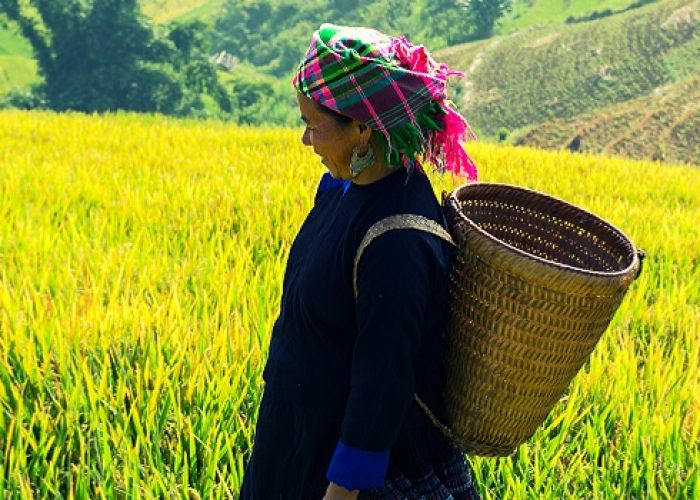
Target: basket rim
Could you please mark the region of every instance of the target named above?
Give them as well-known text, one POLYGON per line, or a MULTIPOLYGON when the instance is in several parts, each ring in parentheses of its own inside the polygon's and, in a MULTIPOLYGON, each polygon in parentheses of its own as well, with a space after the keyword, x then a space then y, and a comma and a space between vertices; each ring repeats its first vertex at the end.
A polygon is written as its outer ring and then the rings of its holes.
POLYGON ((476 181, 471 183, 461 185, 452 191, 447 198, 447 203, 453 204, 458 217, 484 237, 503 246, 507 250, 517 255, 552 268, 584 275, 605 278, 611 278, 624 277, 640 265, 639 250, 624 232, 599 216, 583 208, 555 196, 532 189, 507 183, 489 182, 476 181), (459 205, 458 193, 481 186, 500 188, 507 190, 517 191, 552 201, 567 207, 572 208, 595 219, 620 236, 629 244, 632 250, 632 258, 630 264, 620 271, 598 271, 574 266, 543 258, 520 249, 493 235, 485 230, 464 214, 459 205))

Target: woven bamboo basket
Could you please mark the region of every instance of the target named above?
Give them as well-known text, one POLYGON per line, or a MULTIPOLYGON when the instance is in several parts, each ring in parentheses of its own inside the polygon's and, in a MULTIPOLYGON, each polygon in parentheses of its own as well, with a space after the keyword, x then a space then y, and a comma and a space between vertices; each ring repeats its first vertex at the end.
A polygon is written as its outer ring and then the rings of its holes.
POLYGON ((527 189, 502 184, 476 183, 459 188, 443 200, 451 235, 457 245, 451 280, 445 396, 449 433, 455 445, 467 453, 486 456, 507 456, 535 432, 587 359, 618 308, 627 290, 641 270, 641 254, 622 232, 593 214, 558 199, 527 189))

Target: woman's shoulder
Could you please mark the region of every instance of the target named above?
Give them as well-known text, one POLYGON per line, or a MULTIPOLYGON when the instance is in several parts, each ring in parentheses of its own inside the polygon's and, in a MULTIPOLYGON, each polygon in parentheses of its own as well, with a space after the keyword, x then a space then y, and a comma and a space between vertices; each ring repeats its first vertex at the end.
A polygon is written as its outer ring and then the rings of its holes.
POLYGON ((440 205, 434 193, 430 182, 427 176, 421 172, 415 170, 410 172, 402 172, 387 190, 371 204, 367 212, 367 220, 370 224, 388 216, 406 214, 419 215, 435 221, 439 223, 443 223, 440 205))
MULTIPOLYGON (((414 171, 398 176, 392 184, 378 196, 368 203, 353 225, 355 244, 358 246, 372 226, 389 217, 405 215, 418 215, 435 222, 444 227, 446 226, 442 210, 428 178, 422 172, 414 171)), ((385 240, 399 246, 412 246, 420 243, 429 245, 438 251, 443 247, 441 239, 423 231, 390 231, 395 235, 385 240)))

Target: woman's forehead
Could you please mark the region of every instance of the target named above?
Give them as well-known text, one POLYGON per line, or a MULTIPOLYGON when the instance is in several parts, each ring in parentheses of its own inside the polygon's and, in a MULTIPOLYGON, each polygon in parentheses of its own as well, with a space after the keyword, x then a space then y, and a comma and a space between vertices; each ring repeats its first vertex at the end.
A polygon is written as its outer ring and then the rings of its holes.
POLYGON ((311 119, 312 117, 316 117, 322 113, 318 108, 318 104, 317 104, 311 99, 301 93, 297 93, 297 97, 299 108, 303 118, 311 119))

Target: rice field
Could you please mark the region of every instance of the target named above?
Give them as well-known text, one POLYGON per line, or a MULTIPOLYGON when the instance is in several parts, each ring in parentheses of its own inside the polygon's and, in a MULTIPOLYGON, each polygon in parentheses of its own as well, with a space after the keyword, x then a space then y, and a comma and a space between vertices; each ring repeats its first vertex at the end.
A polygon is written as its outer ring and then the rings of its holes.
MULTIPOLYGON (((285 258, 294 235, 310 206, 322 166, 300 142, 301 130, 240 128, 219 122, 177 121, 149 116, 1 112, 0 117, 0 498, 236 498, 252 439, 267 345, 279 303, 285 258)), ((643 271, 589 361, 539 431, 509 459, 472 459, 478 486, 484 498, 700 498, 700 331, 700 172, 697 168, 480 144, 468 145, 485 180, 518 184, 551 193, 593 211, 621 228, 648 254, 643 271)), ((459 180, 434 176, 436 191, 453 188, 459 180)))

